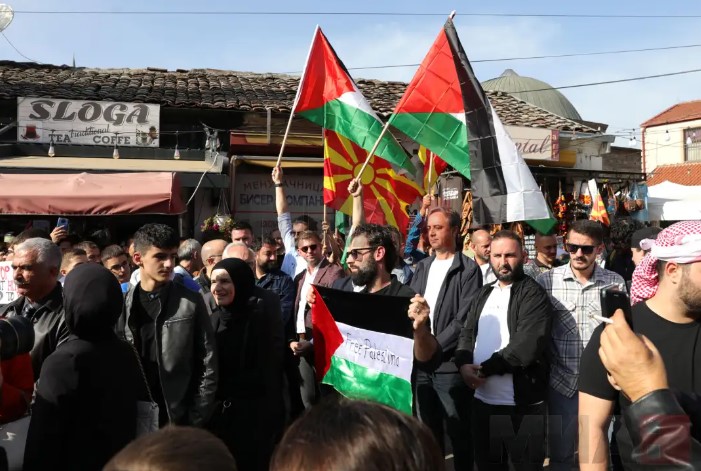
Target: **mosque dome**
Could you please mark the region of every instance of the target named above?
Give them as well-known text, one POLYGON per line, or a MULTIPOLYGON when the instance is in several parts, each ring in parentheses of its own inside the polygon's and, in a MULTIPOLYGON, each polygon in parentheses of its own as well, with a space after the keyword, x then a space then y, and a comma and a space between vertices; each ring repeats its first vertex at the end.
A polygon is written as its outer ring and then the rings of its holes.
POLYGON ((552 88, 552 86, 542 81, 529 77, 521 76, 511 69, 507 69, 501 76, 482 82, 483 89, 490 91, 498 91, 510 94, 526 102, 539 107, 557 115, 574 120, 581 120, 582 118, 570 101, 559 91, 552 88), (542 91, 531 91, 534 90, 542 90, 549 89, 542 91))

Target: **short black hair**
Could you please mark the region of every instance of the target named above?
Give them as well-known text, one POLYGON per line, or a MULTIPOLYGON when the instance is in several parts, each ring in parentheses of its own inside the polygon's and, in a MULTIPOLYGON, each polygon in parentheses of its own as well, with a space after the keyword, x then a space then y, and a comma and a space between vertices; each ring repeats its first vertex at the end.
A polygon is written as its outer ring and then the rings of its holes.
POLYGON ((177 249, 179 245, 179 237, 175 230, 168 225, 155 223, 151 223, 143 226, 134 234, 134 251, 144 253, 152 247, 163 249, 177 249))
POLYGON ((602 244, 603 238, 603 229, 600 222, 584 219, 573 221, 567 234, 574 232, 584 235, 593 239, 596 245, 602 244))
POLYGON ((626 246, 631 246, 632 237, 635 232, 644 227, 644 224, 630 217, 620 217, 613 220, 610 225, 610 239, 615 243, 626 246))
POLYGON ((354 231, 352 236, 354 239, 358 236, 366 236, 369 246, 374 248, 383 247, 385 251, 384 261, 386 270, 389 274, 395 266, 397 254, 395 246, 392 237, 391 232, 388 227, 370 223, 365 223, 357 226, 354 231))
POLYGON ((118 257, 123 255, 128 257, 123 248, 118 245, 114 244, 108 246, 102 251, 101 256, 101 260, 103 264, 109 259, 118 257))
POLYGON ((11 246, 18 246, 28 239, 35 238, 41 238, 51 240, 50 234, 46 231, 41 229, 34 228, 30 228, 23 231, 16 236, 13 240, 11 246))
POLYGON ((255 238, 251 244, 250 248, 256 253, 260 251, 264 245, 270 245, 276 248, 277 242, 271 237, 268 236, 264 238, 259 237, 255 238))
POLYGON ((492 242, 501 239, 509 239, 513 240, 517 242, 522 249, 523 245, 523 242, 520 236, 516 232, 509 230, 501 230, 497 232, 492 236, 492 242))
POLYGON ((317 223, 315 219, 307 215, 301 215, 297 217, 292 221, 292 224, 301 223, 303 223, 307 225, 307 229, 311 231, 317 231, 317 223))
POLYGON ((253 235, 253 230, 252 225, 245 221, 237 221, 233 223, 231 231, 232 230, 249 230, 253 235))

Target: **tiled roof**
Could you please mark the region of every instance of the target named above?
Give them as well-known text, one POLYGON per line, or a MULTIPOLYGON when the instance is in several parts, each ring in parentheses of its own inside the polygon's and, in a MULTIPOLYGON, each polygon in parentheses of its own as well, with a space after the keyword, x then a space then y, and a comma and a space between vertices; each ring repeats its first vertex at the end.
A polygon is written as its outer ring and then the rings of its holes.
POLYGON ((640 125, 642 127, 649 127, 701 119, 701 100, 695 100, 676 104, 668 108, 640 125))
MULTIPOLYGON (((289 112, 300 78, 290 75, 202 69, 168 71, 163 69, 94 69, 0 61, 0 99, 13 99, 19 96, 44 96, 56 98, 83 100, 104 100, 153 103, 169 107, 220 109, 244 111, 264 111, 269 107, 274 112, 289 112)), ((518 99, 504 92, 487 92, 489 97, 499 116, 506 125, 535 127, 593 133, 595 129, 552 113, 518 99)), ((388 116, 404 92, 407 84, 400 82, 389 82, 359 79, 357 84, 374 109, 382 115, 388 116)))
POLYGON ((681 185, 694 186, 701 185, 701 162, 686 162, 688 163, 667 165, 657 167, 648 177, 647 182, 648 186, 652 186, 667 181, 681 185))

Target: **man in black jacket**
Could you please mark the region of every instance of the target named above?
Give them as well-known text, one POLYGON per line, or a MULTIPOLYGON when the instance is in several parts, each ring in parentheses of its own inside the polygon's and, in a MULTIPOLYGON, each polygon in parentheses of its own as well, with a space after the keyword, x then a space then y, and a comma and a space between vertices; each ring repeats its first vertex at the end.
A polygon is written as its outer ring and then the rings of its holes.
POLYGON ((33 321, 35 333, 35 343, 30 353, 35 380, 39 379, 41 367, 44 361, 69 335, 64 318, 62 285, 57 281, 62 258, 60 249, 49 240, 37 237, 28 239, 16 247, 13 261, 14 281, 19 297, 11 303, 3 307, 0 311, 1 317, 23 316, 33 321))
POLYGON ((454 360, 466 384, 474 390, 472 427, 478 470, 505 469, 509 459, 517 470, 542 469, 545 453, 545 421, 548 365, 544 354, 550 333, 552 310, 548 295, 541 286, 522 272, 525 253, 520 237, 512 231, 503 230, 495 233, 491 246, 490 263, 498 281, 482 288, 478 296, 471 304, 466 323, 461 332, 454 360))
POLYGON ((162 224, 147 224, 137 231, 134 240, 134 261, 140 268, 140 282, 126 293, 124 312, 118 325, 118 334, 133 343, 139 353, 154 399, 160 405, 161 425, 170 424, 203 426, 208 420, 214 405, 218 376, 215 339, 207 308, 201 294, 169 279, 174 268, 179 239, 174 229, 162 224))
POLYGON ((457 214, 441 207, 430 210, 427 222, 428 237, 434 256, 420 261, 409 287, 428 301, 431 331, 436 338, 443 352, 442 365, 433 373, 416 371, 415 397, 418 417, 431 428, 437 440, 445 451, 443 432, 445 426, 451 441, 456 469, 472 469, 473 456, 470 423, 470 404, 472 392, 462 380, 454 361, 454 355, 460 331, 465 321, 469 304, 477 295, 482 284, 481 271, 475 262, 455 250, 461 220, 457 214))

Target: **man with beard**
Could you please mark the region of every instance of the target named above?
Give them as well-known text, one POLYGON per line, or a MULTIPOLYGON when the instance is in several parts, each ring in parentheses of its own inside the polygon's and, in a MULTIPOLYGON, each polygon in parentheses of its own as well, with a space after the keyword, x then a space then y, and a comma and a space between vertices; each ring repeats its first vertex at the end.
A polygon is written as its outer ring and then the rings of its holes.
POLYGON ((546 346, 550 333, 552 309, 547 293, 537 282, 523 273, 523 263, 526 253, 523 249, 521 238, 513 231, 503 230, 495 234, 491 243, 490 265, 497 278, 495 283, 483 286, 477 297, 472 303, 462 330, 454 359, 466 384, 475 391, 472 409, 472 429, 477 467, 480 471, 504 468, 510 460, 516 470, 533 470, 542 469, 545 453, 545 422, 548 366, 546 358, 546 346), (527 446, 513 436, 528 438, 527 446))
POLYGON ((482 272, 483 285, 491 283, 497 280, 497 276, 494 272, 490 262, 490 250, 492 239, 491 233, 484 229, 477 229, 471 234, 470 241, 470 247, 474 254, 474 260, 479 266, 482 272))
POLYGON ((570 255, 570 262, 540 275, 537 280, 549 295, 554 310, 550 348, 550 385, 548 393, 548 404, 549 412, 548 431, 550 455, 550 469, 554 471, 569 470, 575 465, 574 459, 578 432, 578 409, 579 403, 577 395, 581 355, 599 322, 590 315, 601 315, 600 290, 608 285, 618 285, 625 289, 624 281, 620 275, 602 268, 596 263, 596 259, 603 249, 603 229, 599 222, 587 220, 578 220, 573 222, 567 235, 565 247, 570 255))
MULTIPOLYGON (((687 402, 689 397, 701 394, 701 378, 694 373, 701 361, 701 351, 698 347, 701 336, 701 221, 688 221, 677 223, 660 232, 655 241, 648 241, 644 249, 650 251, 634 271, 632 287, 632 329, 637 335, 645 337, 655 345, 664 362, 669 388, 677 392, 682 405, 687 402)), ((588 419, 580 425, 580 469, 603 470, 607 468, 607 432, 614 405, 617 401, 623 415, 631 403, 627 396, 621 395, 607 377, 607 371, 599 356, 602 332, 606 325, 601 325, 595 331, 582 356, 579 390, 580 416, 588 419)), ((645 462, 654 463, 654 449, 638 450, 634 454, 631 436, 636 436, 637 430, 628 431, 625 424, 617 420, 614 427, 622 462, 627 469, 640 469, 645 462)))
MULTIPOLYGON (((350 245, 348 250, 347 261, 350 272, 350 278, 353 283, 335 283, 333 287, 345 291, 352 291, 378 295, 408 297, 413 299, 409 309, 409 315, 413 318, 417 311, 427 312, 429 308, 425 299, 418 295, 409 287, 401 282, 391 274, 397 257, 397 252, 391 229, 376 224, 364 223, 355 227, 350 245)), ((421 322, 421 327, 414 330, 415 354, 417 366, 425 370, 431 371, 441 363, 441 352, 437 341, 428 328, 424 328, 421 322)), ((312 291, 307 298, 310 304, 314 304, 315 297, 312 291)))
POLYGON ((295 289, 293 281, 289 276, 277 268, 277 259, 278 257, 276 243, 275 239, 269 238, 264 239, 258 238, 252 242, 251 249, 255 254, 255 269, 256 285, 262 288, 270 290, 276 293, 280 297, 283 325, 287 325, 292 316, 292 312, 295 299, 295 289))
POLYGON ((545 235, 538 232, 535 236, 535 245, 536 255, 535 259, 524 265, 524 272, 529 276, 535 279, 542 273, 544 273, 562 264, 557 258, 557 249, 558 247, 556 235, 545 235))

